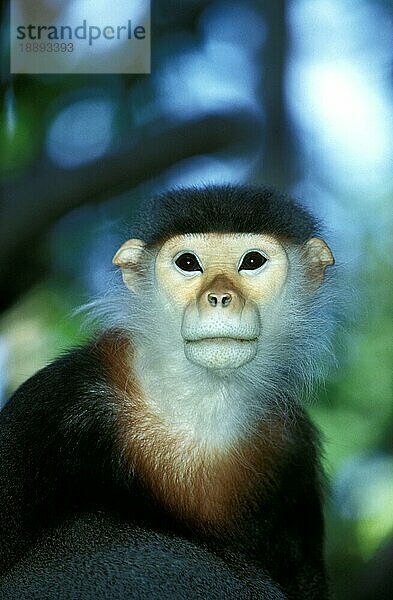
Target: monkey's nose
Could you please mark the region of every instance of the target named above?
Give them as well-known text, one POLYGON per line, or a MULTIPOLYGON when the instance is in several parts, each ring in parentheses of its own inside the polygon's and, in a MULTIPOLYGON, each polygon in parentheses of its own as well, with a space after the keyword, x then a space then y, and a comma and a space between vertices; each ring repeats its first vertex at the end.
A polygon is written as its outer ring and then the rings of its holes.
POLYGON ((213 306, 221 305, 224 307, 230 304, 232 298, 231 294, 227 293, 209 293, 207 297, 209 304, 213 306))

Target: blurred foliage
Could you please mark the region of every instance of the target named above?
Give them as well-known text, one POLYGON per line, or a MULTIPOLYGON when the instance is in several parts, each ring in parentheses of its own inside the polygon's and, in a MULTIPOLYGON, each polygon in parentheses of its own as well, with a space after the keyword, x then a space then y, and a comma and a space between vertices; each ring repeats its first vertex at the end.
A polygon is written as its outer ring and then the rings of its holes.
POLYGON ((8 395, 35 372, 68 348, 81 342, 88 337, 88 332, 82 328, 83 320, 81 316, 71 314, 80 300, 80 290, 76 290, 60 281, 48 281, 42 283, 31 290, 17 303, 0 318, 0 337, 6 342, 9 356, 7 372, 8 395))
POLYGON ((0 127, 0 154, 3 158, 0 162, 0 166, 1 172, 6 173, 17 171, 25 167, 31 160, 39 148, 39 136, 36 135, 35 126, 35 112, 29 107, 24 106, 19 110, 16 118, 12 117, 13 123, 5 127, 0 127))
POLYGON ((331 495, 327 505, 327 554, 336 597, 344 599, 350 597, 351 576, 370 559, 380 546, 393 535, 393 405, 392 401, 393 383, 393 295, 392 291, 393 271, 391 260, 381 255, 372 239, 364 239, 362 254, 365 258, 351 282, 352 286, 351 301, 347 308, 347 317, 343 324, 343 330, 338 333, 338 346, 336 350, 338 367, 327 383, 319 403, 310 410, 311 414, 323 433, 325 444, 325 466, 332 483, 331 495), (339 475, 344 469, 348 472, 349 478, 343 489, 339 489, 339 475), (386 465, 381 478, 372 477, 381 462, 386 465), (364 468, 358 475, 358 482, 355 471, 359 461, 364 468))

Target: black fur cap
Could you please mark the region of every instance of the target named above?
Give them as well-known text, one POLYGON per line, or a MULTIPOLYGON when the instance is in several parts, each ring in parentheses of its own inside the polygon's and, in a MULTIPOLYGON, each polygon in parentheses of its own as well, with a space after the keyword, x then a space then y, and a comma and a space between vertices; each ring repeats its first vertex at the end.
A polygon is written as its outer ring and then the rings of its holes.
POLYGON ((150 245, 165 241, 171 237, 179 234, 216 232, 227 233, 261 233, 272 234, 300 244, 318 233, 319 225, 315 218, 304 208, 291 198, 273 188, 237 185, 215 185, 202 187, 179 188, 166 192, 151 200, 147 208, 145 207, 136 226, 136 235, 150 245))

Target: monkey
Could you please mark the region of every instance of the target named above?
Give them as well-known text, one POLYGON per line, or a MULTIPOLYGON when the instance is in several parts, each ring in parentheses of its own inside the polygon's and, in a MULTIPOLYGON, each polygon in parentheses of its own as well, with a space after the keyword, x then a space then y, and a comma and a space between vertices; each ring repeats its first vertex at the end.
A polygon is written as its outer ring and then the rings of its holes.
POLYGON ((332 252, 321 236, 321 223, 297 201, 273 188, 227 184, 173 189, 158 195, 145 207, 131 234, 112 258, 123 279, 89 308, 99 328, 91 342, 71 350, 32 376, 16 391, 0 414, 0 590, 5 598, 87 597, 264 598, 324 599, 329 593, 324 559, 323 474, 319 436, 302 403, 313 382, 324 376, 329 335, 334 305, 334 287, 327 269, 335 264, 332 252))

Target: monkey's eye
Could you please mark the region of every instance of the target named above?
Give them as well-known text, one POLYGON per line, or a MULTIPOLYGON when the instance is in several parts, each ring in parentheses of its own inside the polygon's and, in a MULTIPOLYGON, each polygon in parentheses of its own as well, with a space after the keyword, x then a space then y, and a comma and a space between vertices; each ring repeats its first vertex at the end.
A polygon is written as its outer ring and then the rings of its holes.
POLYGON ((244 255, 238 270, 256 270, 260 268, 267 262, 267 258, 258 251, 250 251, 244 255))
POLYGON ((198 272, 196 271, 202 272, 202 268, 196 256, 190 252, 186 252, 181 254, 176 258, 175 263, 178 268, 182 271, 187 272, 198 272))

